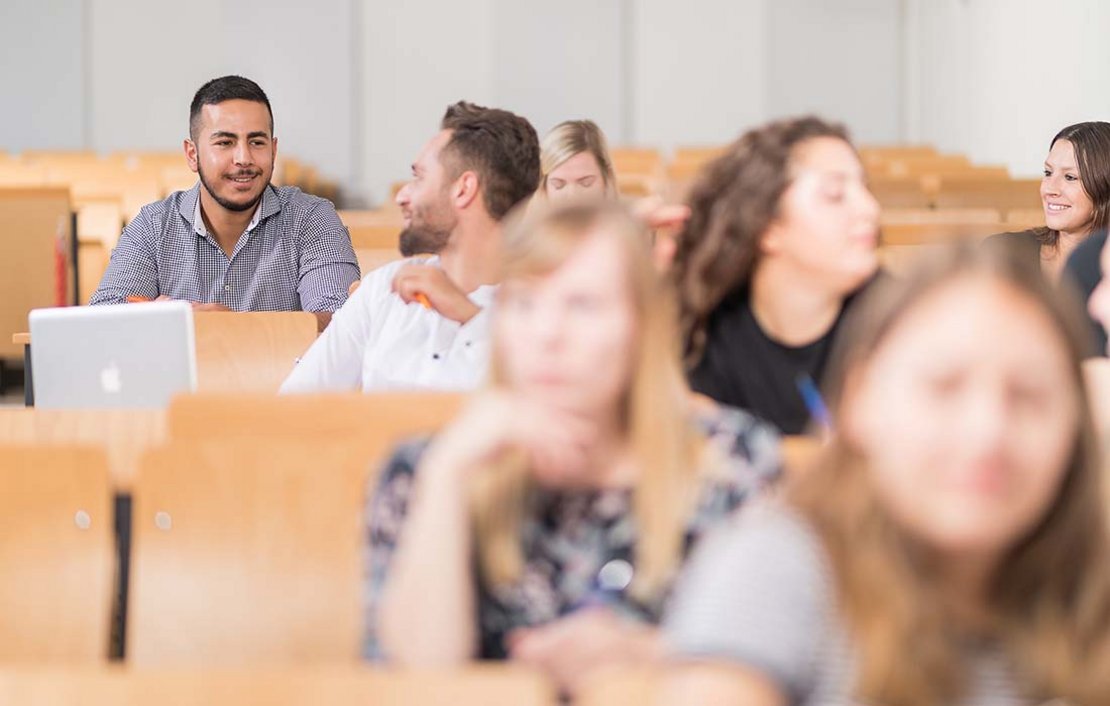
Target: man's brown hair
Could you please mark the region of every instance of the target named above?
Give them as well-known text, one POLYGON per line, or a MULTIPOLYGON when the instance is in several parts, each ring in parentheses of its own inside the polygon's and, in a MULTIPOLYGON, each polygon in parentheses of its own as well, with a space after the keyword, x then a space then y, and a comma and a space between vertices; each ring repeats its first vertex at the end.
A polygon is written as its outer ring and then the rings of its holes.
POLYGON ((501 220, 512 208, 535 192, 541 180, 539 140, 536 131, 529 121, 508 111, 482 107, 463 100, 448 107, 441 123, 441 128, 452 132, 451 139, 441 152, 441 160, 453 177, 469 170, 477 174, 487 212, 496 220, 501 220))

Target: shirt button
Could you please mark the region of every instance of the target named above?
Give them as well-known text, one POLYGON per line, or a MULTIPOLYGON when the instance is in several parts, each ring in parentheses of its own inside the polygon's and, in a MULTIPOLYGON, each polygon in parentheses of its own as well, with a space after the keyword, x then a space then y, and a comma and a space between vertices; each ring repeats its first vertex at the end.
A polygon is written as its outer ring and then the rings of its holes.
POLYGON ((230 292, 230 287, 229 285, 225 285, 224 287, 224 291, 226 292, 230 292))

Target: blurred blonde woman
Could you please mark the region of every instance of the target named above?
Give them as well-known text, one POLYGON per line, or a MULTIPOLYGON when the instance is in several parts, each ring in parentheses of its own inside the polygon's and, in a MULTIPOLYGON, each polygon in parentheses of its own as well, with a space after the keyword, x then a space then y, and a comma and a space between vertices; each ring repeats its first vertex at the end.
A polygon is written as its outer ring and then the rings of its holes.
POLYGON ((496 310, 490 384, 433 442, 404 445, 388 464, 368 507, 369 586, 365 656, 416 666, 449 666, 473 659, 508 659, 540 669, 570 694, 596 670, 616 664, 644 664, 658 657, 657 621, 673 580, 693 544, 778 472, 776 435, 769 428, 736 409, 696 421, 689 411, 678 357, 672 299, 652 263, 643 224, 617 203, 588 199, 535 214, 505 230, 504 276, 496 310))
POLYGON ((904 706, 1110 703, 1110 553, 1098 446, 1080 370, 1084 328, 1072 303, 1060 299, 1034 261, 1004 249, 964 248, 923 267, 905 281, 883 281, 867 294, 849 322, 829 398, 839 430, 822 459, 775 504, 753 509, 694 560, 667 619, 669 641, 679 663, 667 702, 755 706, 866 703, 904 706))

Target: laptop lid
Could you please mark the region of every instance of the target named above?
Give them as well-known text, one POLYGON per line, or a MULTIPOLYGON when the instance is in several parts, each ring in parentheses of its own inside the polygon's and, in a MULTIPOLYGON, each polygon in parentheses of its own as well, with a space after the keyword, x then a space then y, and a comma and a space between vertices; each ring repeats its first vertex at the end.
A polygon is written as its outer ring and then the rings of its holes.
POLYGON ((69 307, 33 310, 29 315, 35 407, 60 409, 89 408, 164 408, 173 396, 196 388, 195 342, 192 307, 188 302, 174 301, 123 305, 69 307))

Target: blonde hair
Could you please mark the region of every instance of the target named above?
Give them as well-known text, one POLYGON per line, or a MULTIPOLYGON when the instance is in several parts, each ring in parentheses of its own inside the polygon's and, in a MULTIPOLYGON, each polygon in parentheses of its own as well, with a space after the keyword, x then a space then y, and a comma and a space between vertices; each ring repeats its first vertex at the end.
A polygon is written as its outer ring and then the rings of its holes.
MULTIPOLYGON (((1060 697, 1082 704, 1110 702, 1110 567, 1098 448, 1080 367, 1085 332, 1074 305, 1060 299, 1035 268, 1007 252, 978 248, 963 248, 945 253, 916 270, 907 280, 881 282, 851 314, 834 364, 829 401, 836 412, 851 404, 849 386, 896 323, 924 296, 957 279, 968 277, 992 278, 1038 304, 1053 323, 1056 338, 1067 348, 1071 362, 1068 373, 1077 392, 1079 419, 1065 477, 1055 500, 1035 528, 1010 549, 993 576, 988 599, 992 630, 1025 683, 1040 692, 1029 696, 1060 697)), ((875 497, 865 455, 846 438, 836 438, 819 461, 789 492, 789 498, 816 527, 830 556, 842 613, 860 651, 856 697, 864 701, 912 706, 957 702, 968 684, 960 646, 965 635, 945 607, 934 579, 938 558, 900 529, 875 497)))
POLYGON ((546 193, 548 177, 552 171, 576 155, 585 152, 593 156, 599 168, 608 196, 615 197, 617 193, 616 180, 605 136, 599 127, 592 120, 569 120, 558 124, 543 138, 541 145, 541 166, 542 178, 540 184, 540 191, 546 193))
MULTIPOLYGON (((603 237, 619 244, 625 263, 629 292, 636 313, 638 333, 630 349, 632 373, 621 406, 622 428, 638 472, 632 503, 637 532, 635 577, 629 591, 639 600, 650 601, 659 598, 671 579, 682 556, 686 520, 694 505, 699 469, 706 467, 705 444, 687 418, 685 382, 680 367, 672 295, 662 283, 652 262, 644 226, 616 202, 598 201, 538 210, 509 225, 504 234, 504 281, 545 276, 558 269, 588 238, 603 237)), ((471 506, 480 571, 491 585, 511 584, 520 578, 525 563, 520 539, 534 485, 523 453, 505 458, 498 468, 475 474, 471 506)), ((491 360, 491 383, 494 388, 507 386, 503 361, 496 345, 491 360)))

